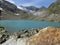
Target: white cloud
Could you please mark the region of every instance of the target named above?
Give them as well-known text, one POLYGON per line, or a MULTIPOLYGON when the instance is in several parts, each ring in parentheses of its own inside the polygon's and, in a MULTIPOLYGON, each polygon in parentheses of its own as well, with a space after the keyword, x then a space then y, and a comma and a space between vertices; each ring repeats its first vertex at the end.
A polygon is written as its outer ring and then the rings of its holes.
POLYGON ((16 3, 12 0, 5 0, 10 2, 14 4, 16 3))

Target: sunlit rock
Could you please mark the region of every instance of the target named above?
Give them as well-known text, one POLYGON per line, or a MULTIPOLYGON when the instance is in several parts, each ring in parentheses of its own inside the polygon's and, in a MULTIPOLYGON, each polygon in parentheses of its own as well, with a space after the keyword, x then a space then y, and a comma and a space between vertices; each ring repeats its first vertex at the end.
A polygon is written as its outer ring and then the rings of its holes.
POLYGON ((30 41, 29 45, 60 45, 60 28, 48 27, 43 29, 38 33, 37 34, 39 35, 36 35, 32 36, 30 40, 28 41, 30 41))

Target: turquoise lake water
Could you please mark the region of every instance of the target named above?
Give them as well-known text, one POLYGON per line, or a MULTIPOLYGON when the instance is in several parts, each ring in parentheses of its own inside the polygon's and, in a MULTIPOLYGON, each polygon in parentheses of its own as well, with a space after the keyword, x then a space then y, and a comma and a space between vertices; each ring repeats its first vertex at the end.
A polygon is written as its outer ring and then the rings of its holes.
POLYGON ((9 31, 15 32, 13 31, 18 31, 22 29, 28 29, 37 28, 41 28, 49 26, 60 27, 60 23, 52 22, 39 21, 33 20, 1 20, 0 22, 0 26, 2 26, 7 27, 5 28, 9 31))

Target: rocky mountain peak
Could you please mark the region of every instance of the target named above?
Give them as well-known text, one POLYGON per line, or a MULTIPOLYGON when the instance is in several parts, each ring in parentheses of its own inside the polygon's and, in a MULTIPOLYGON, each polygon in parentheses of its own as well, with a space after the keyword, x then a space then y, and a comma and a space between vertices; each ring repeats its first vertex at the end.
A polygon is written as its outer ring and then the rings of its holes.
POLYGON ((28 7, 24 7, 30 10, 35 11, 39 10, 40 9, 34 6, 26 6, 28 7))
POLYGON ((42 6, 42 8, 41 6, 39 10, 42 11, 48 9, 44 6, 42 6))

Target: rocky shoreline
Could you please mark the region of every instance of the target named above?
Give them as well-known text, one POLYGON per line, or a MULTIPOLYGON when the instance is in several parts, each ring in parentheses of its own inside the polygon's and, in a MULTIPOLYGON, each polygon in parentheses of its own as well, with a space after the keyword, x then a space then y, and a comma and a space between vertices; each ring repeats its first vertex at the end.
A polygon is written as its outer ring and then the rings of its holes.
POLYGON ((11 38, 13 38, 17 40, 17 39, 21 38, 22 39, 31 37, 29 36, 33 36, 33 35, 38 33, 40 29, 36 29, 26 30, 21 30, 17 32, 14 32, 14 33, 10 35, 9 32, 4 28, 6 27, 0 27, 0 44, 3 44, 4 43, 11 38))
MULTIPOLYGON (((6 34, 7 31, 6 30, 3 32, 4 34, 3 33, 1 37, 1 32, 0 35, 0 44, 3 45, 45 45, 43 44, 47 45, 51 45, 50 44, 52 45, 53 44, 54 45, 58 45, 56 44, 60 45, 59 40, 60 42, 60 28, 51 27, 47 27, 42 29, 37 29, 25 30, 21 30, 18 32, 16 32, 11 35, 10 36, 7 32, 6 34), (41 42, 41 43, 40 44, 40 42, 41 42), (49 43, 49 42, 50 42, 51 43, 49 43)), ((0 32, 3 31, 4 30, 0 30, 0 32)))
POLYGON ((16 38, 20 38, 29 37, 39 32, 40 29, 32 29, 30 30, 21 30, 17 32, 15 32, 12 34, 18 37, 16 38))

